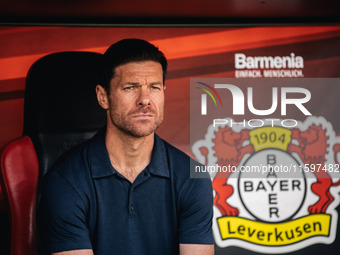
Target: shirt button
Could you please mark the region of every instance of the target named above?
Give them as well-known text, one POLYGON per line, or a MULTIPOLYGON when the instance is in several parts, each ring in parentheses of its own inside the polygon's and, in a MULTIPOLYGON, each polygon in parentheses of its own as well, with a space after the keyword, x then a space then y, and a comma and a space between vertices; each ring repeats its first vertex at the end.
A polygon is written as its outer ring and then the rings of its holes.
POLYGON ((130 207, 132 211, 134 210, 134 206, 132 204, 131 207, 130 207))

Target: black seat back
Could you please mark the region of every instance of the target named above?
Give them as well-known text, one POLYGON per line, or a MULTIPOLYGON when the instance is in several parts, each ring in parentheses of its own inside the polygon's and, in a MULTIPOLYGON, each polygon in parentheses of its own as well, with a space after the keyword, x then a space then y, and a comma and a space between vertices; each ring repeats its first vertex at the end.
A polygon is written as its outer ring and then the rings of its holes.
POLYGON ((30 69, 26 80, 26 84, 24 106, 24 127, 23 134, 28 136, 32 139, 38 156, 40 168, 40 175, 44 175, 57 158, 72 147, 92 137, 106 122, 106 116, 105 112, 99 105, 96 98, 95 88, 99 80, 101 68, 101 54, 89 52, 62 52, 50 54, 44 57, 35 62, 30 69))

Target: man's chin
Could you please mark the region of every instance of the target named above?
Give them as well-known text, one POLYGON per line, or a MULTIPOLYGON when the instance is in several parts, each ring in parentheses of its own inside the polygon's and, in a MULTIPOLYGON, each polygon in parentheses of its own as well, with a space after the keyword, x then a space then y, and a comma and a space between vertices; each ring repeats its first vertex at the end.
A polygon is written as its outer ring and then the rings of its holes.
POLYGON ((130 121, 113 122, 112 124, 123 133, 124 133, 129 136, 131 136, 137 138, 146 137, 154 133, 158 128, 161 122, 162 121, 158 121, 152 120, 154 121, 148 120, 128 120, 130 121))
POLYGON ((137 138, 141 138, 149 136, 153 134, 155 130, 151 131, 130 131, 129 134, 134 137, 137 138))
POLYGON ((158 126, 149 127, 145 127, 139 126, 137 127, 131 128, 127 130, 126 130, 128 134, 134 137, 139 138, 146 137, 151 135, 157 130, 158 126))

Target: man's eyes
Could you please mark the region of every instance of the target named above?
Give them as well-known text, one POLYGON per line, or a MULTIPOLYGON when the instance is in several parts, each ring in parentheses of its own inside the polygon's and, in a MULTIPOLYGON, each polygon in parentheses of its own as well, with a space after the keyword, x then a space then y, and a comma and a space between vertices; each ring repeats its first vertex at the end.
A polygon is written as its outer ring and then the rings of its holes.
POLYGON ((135 88, 135 86, 126 86, 128 87, 124 87, 123 90, 131 90, 135 88))
POLYGON ((161 87, 159 86, 152 86, 152 89, 159 90, 161 90, 161 87))
MULTIPOLYGON (((139 87, 141 86, 137 85, 133 85, 131 86, 127 86, 123 87, 123 90, 133 90, 138 88, 139 87)), ((151 89, 154 90, 161 90, 162 88, 162 86, 160 85, 155 85, 151 86, 151 89)))

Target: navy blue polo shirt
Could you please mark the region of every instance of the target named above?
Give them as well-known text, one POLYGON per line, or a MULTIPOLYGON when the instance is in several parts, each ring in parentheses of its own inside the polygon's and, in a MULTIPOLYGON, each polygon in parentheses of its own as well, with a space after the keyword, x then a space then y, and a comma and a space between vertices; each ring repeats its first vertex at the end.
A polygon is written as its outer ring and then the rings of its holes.
POLYGON ((210 179, 190 179, 190 158, 185 154, 155 135, 155 141, 151 161, 147 167, 141 172, 132 184, 112 167, 105 144, 105 132, 101 131, 82 147, 74 152, 61 164, 45 176, 42 185, 38 219, 43 248, 46 253, 80 249, 93 249, 95 254, 103 255, 110 254, 120 255, 155 254, 170 255, 179 254, 179 243, 188 244, 213 244, 212 228, 212 209, 213 203, 211 183, 210 179))

